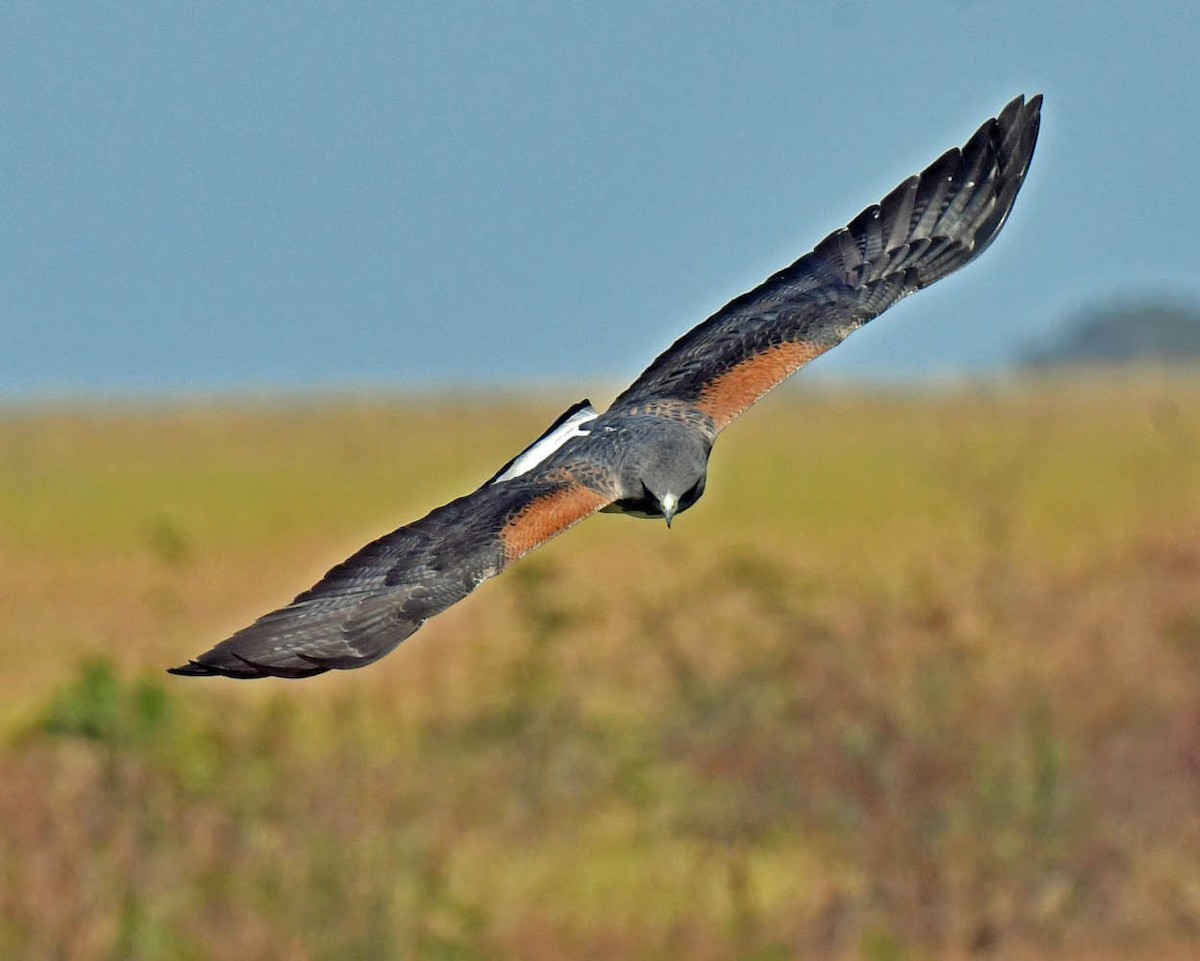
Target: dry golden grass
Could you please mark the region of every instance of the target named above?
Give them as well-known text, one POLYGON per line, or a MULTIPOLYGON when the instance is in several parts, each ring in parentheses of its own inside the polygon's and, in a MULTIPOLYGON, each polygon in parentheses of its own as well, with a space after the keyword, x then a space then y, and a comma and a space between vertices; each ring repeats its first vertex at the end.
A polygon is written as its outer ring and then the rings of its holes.
POLYGON ((304 587, 352 549, 476 484, 557 411, 529 400, 494 409, 463 401, 189 406, 161 411, 12 411, 0 418, 0 719, 0 957, 99 958, 927 958, 1191 958, 1200 940, 1200 386, 1147 380, 1111 385, 1081 382, 939 398, 781 394, 733 428, 716 449, 706 499, 672 529, 606 516, 573 531, 439 618, 372 670, 296 682, 239 683, 166 678, 161 672, 304 587))

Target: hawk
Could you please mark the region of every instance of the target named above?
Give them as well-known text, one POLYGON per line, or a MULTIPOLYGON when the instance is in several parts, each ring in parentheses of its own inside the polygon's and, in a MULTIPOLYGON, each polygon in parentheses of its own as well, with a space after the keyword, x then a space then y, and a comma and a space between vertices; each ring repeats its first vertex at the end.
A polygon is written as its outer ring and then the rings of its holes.
POLYGON ((264 616, 171 673, 251 678, 269 676, 296 678, 365 666, 386 655, 427 621, 548 540, 596 512, 608 511, 667 521, 694 505, 705 491, 707 459, 720 432, 764 394, 900 300, 967 264, 991 244, 1007 219, 1024 180, 1038 136, 1041 95, 1016 98, 959 148, 953 148, 761 285, 735 299, 672 344, 601 414, 585 400, 569 408, 535 441, 476 490, 368 544, 287 605, 264 616))

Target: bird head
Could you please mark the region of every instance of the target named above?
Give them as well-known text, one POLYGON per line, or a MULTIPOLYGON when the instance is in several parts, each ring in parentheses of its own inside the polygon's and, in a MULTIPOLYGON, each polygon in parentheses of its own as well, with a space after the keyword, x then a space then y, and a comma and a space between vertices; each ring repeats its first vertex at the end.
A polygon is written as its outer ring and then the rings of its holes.
POLYGON ((667 432, 647 449, 647 455, 641 464, 640 481, 648 501, 655 506, 669 527, 675 515, 691 507, 704 492, 709 448, 702 438, 685 429, 667 432))

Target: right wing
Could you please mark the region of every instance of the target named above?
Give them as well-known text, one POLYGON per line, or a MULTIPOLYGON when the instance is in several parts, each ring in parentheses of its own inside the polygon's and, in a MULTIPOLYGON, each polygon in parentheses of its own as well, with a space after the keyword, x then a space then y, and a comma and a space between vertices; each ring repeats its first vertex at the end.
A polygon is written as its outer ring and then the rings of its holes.
POLYGON ((892 193, 822 241, 813 251, 732 302, 674 343, 613 402, 612 409, 641 407, 665 401, 681 402, 709 417, 718 432, 773 387, 908 294, 929 285, 974 259, 992 242, 1006 220, 1026 174, 1038 135, 1041 95, 1014 99, 997 118, 986 121, 962 148, 951 149, 923 171, 900 184, 892 193))
POLYGON ((617 494, 607 471, 588 460, 530 472, 500 483, 490 483, 369 544, 327 573, 315 586, 296 597, 289 605, 267 614, 171 673, 186 675, 221 675, 237 678, 277 677, 302 678, 329 670, 363 667, 390 652, 428 619, 467 596, 476 587, 552 537, 612 502, 617 494))

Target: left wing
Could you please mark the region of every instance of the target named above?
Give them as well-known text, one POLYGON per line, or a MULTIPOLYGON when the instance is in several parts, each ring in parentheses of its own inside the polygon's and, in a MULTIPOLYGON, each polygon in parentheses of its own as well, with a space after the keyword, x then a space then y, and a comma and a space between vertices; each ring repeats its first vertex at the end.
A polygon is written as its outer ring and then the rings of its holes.
POLYGON ((265 615, 172 673, 186 675, 221 675, 237 678, 278 677, 301 678, 329 671, 362 667, 386 655, 430 618, 467 596, 476 587, 549 539, 617 499, 615 485, 607 470, 590 460, 578 460, 486 485, 363 547, 286 606, 265 615))
POLYGON ((861 212, 847 227, 835 231, 812 251, 753 290, 737 298, 673 344, 614 402, 611 409, 642 408, 667 401, 686 406, 708 417, 717 432, 800 367, 836 345, 901 298, 932 283, 974 259, 992 242, 1008 217, 1031 160, 1039 129, 1041 95, 1028 100, 1018 96, 996 118, 986 121, 961 149, 950 149, 920 174, 908 178, 883 200, 861 212))

